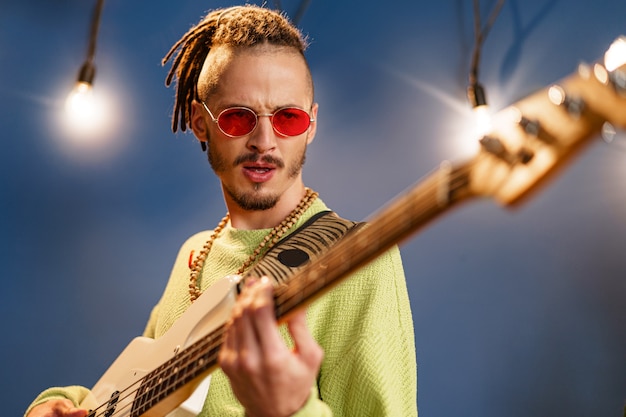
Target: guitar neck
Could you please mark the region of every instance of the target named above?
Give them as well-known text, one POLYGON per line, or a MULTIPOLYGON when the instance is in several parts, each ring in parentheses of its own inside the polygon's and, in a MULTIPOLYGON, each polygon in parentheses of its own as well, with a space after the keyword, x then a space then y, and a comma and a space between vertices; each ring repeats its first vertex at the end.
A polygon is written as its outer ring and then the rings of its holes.
POLYGON ((353 272, 372 261, 394 245, 403 241, 452 207, 472 196, 469 185, 471 163, 457 167, 445 162, 435 171, 374 215, 365 226, 346 236, 318 258, 302 267, 286 285, 279 286, 275 291, 276 316, 281 322, 294 311, 309 304, 330 290, 353 272))

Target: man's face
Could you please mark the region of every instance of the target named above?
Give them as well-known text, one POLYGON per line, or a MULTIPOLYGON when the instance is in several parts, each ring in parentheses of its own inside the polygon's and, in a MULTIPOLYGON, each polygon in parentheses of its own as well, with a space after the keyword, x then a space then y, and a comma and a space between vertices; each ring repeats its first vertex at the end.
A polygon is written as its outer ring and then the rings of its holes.
MULTIPOLYGON (((210 164, 221 181, 226 196, 245 210, 262 210, 272 208, 282 194, 301 186, 301 169, 305 159, 306 147, 313 139, 315 132, 315 121, 302 135, 289 137, 281 135, 274 130, 269 117, 259 117, 256 128, 249 135, 233 138, 224 135, 208 114, 196 104, 192 123, 198 123, 200 114, 207 131, 210 164)), ((260 46, 247 50, 240 51, 231 55, 220 77, 217 90, 207 98, 206 104, 215 117, 226 108, 238 106, 248 107, 258 114, 270 114, 283 107, 298 107, 307 111, 315 119, 317 115, 317 105, 312 107, 312 92, 306 64, 299 54, 280 48, 260 46)), ((194 128, 197 136, 202 140, 201 134, 194 128)))

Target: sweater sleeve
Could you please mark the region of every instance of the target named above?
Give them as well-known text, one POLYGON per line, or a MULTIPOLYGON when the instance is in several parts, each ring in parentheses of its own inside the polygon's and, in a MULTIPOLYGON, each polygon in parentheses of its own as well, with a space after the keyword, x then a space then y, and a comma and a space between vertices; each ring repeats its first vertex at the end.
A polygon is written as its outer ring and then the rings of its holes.
POLYGON ((70 399, 77 407, 85 398, 89 391, 87 388, 80 386, 68 386, 66 387, 57 387, 49 388, 39 394, 26 410, 25 416, 36 406, 51 400, 62 399, 70 399))

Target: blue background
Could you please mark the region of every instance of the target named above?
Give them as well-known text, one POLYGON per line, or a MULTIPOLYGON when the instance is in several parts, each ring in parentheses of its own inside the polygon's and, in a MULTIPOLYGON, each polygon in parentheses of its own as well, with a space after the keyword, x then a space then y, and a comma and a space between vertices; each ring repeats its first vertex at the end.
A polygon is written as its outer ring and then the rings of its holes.
MULTIPOLYGON (((173 43, 209 9, 235 3, 227 1, 107 1, 104 7, 96 56, 96 91, 110 95, 118 116, 104 135, 110 147, 68 149, 58 122, 65 98, 85 57, 89 21, 95 2, 72 0, 0 0, 0 127, 3 135, 0 150, 0 311, 3 331, 0 346, 2 416, 19 416, 38 392, 49 386, 72 384, 92 386, 131 338, 141 332, 149 312, 161 293, 179 245, 195 231, 213 228, 225 212, 218 185, 192 134, 172 134, 169 129, 174 91, 163 86, 167 70, 159 62, 173 43)), ((626 395, 626 146, 597 139, 552 185, 513 212, 487 200, 474 202, 444 216, 402 246, 414 317, 419 377, 419 407, 421 416, 622 416, 626 395)), ((299 25, 312 41, 308 52, 320 105, 318 136, 310 147, 304 181, 322 194, 325 202, 346 218, 363 219, 446 159, 463 160, 468 156, 470 110, 464 95, 473 40, 472 1, 312 1, 299 25)), ((492 108, 499 109, 572 72, 580 60, 595 61, 617 35, 626 34, 626 1, 509 0, 485 42, 480 73, 492 108)), ((287 13, 294 14, 299 1, 282 1, 287 13)), ((496 1, 482 1, 483 22, 496 1)))

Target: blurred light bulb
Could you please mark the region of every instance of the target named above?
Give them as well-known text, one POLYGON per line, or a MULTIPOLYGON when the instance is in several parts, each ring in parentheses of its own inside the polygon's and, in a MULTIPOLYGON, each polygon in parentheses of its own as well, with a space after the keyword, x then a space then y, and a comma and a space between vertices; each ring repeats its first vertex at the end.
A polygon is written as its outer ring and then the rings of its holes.
POLYGON ((481 84, 475 82, 470 85, 467 92, 469 101, 472 106, 474 113, 476 133, 477 137, 481 138, 491 131, 491 116, 489 108, 487 104, 485 92, 481 84))
POLYGON ((611 45, 605 54, 604 59, 604 63, 606 68, 609 72, 613 71, 626 63, 626 37, 622 36, 615 40, 611 45))
POLYGON ((491 116, 489 106, 485 105, 475 106, 473 110, 475 118, 476 134, 478 138, 482 138, 490 132, 492 127, 491 120, 491 116))
POLYGON ((94 94, 93 89, 91 84, 83 82, 77 82, 75 86, 67 98, 65 105, 66 119, 70 128, 76 132, 87 133, 92 131, 101 127, 101 122, 103 118, 102 110, 100 105, 94 94))
POLYGON ((93 89, 91 84, 78 81, 66 99, 65 108, 68 115, 73 118, 75 117, 79 119, 89 115, 93 112, 94 104, 93 89))
POLYGON ((100 104, 96 98, 93 91, 93 80, 95 76, 95 68, 91 61, 87 60, 81 67, 76 84, 68 96, 65 105, 66 120, 70 128, 78 133, 90 133, 100 128, 104 117, 103 110, 100 104))

